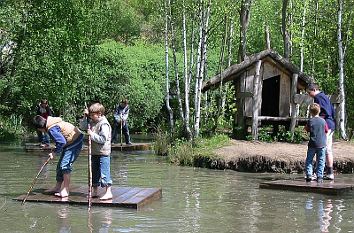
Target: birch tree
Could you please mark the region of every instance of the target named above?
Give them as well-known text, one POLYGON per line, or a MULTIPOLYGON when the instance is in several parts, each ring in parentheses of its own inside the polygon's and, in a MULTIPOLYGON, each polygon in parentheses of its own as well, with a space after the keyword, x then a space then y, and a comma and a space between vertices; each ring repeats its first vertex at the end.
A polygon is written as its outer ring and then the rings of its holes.
POLYGON ((302 19, 301 30, 301 34, 300 51, 300 71, 303 72, 304 68, 304 44, 305 38, 306 20, 307 2, 307 0, 304 0, 303 3, 304 3, 303 10, 302 19))
MULTIPOLYGON (((183 71, 184 79, 184 88, 185 94, 184 92, 185 102, 185 107, 184 124, 186 136, 189 141, 192 137, 192 135, 190 127, 190 122, 189 95, 189 83, 190 83, 188 71, 188 67, 187 46, 187 39, 186 32, 187 34, 186 25, 185 4, 184 0, 183 0, 182 5, 182 21, 183 49, 183 63, 184 67, 183 71)), ((193 34, 192 32, 192 36, 193 38, 193 34)), ((193 54, 190 55, 193 56, 193 54)))
POLYGON ((180 82, 179 78, 178 65, 176 53, 176 40, 174 24, 174 20, 172 14, 172 9, 171 5, 168 6, 169 10, 170 27, 171 31, 171 41, 173 57, 174 65, 175 76, 176 84, 176 92, 178 104, 179 114, 182 121, 183 123, 184 121, 184 115, 182 103, 180 87, 180 82))
POLYGON ((170 106, 170 90, 169 71, 169 54, 168 35, 168 29, 169 19, 168 15, 169 15, 168 7, 170 4, 170 0, 165 0, 165 33, 164 31, 165 37, 165 54, 166 74, 166 90, 165 101, 166 107, 168 111, 169 115, 169 123, 171 131, 172 133, 174 129, 174 122, 173 111, 171 107, 170 106))
POLYGON ((346 128, 346 120, 345 101, 346 97, 345 92, 345 79, 344 81, 345 76, 344 69, 345 59, 346 45, 343 44, 342 31, 342 26, 343 4, 343 0, 338 0, 338 5, 337 26, 337 32, 338 54, 338 60, 339 76, 339 80, 338 87, 340 100, 339 107, 339 113, 337 117, 337 124, 339 127, 340 134, 343 139, 347 139, 346 128))
POLYGON ((250 10, 252 2, 252 0, 242 0, 241 6, 240 19, 240 36, 239 55, 239 62, 245 61, 244 60, 247 55, 247 32, 249 24, 250 18, 250 10))
POLYGON ((194 137, 199 137, 200 125, 201 103, 201 89, 204 76, 206 58, 207 46, 207 39, 208 37, 207 32, 209 24, 210 11, 211 5, 211 0, 209 0, 205 10, 203 6, 204 1, 202 0, 200 1, 201 9, 200 21, 199 40, 198 48, 197 67, 197 72, 195 86, 195 112, 194 133, 194 137))
POLYGON ((290 36, 289 32, 287 28, 287 11, 289 0, 283 0, 282 3, 283 3, 282 6, 282 32, 284 48, 284 58, 289 59, 290 57, 291 44, 290 40, 290 36))
MULTIPOLYGON (((250 10, 252 1, 250 0, 243 0, 241 4, 240 19, 240 39, 238 55, 238 63, 243 62, 247 55, 247 32, 249 24, 250 18, 250 10)), ((241 132, 237 132, 236 128, 234 126, 234 130, 233 134, 238 136, 238 137, 243 138, 245 137, 245 131, 246 127, 245 126, 245 122, 243 108, 239 108, 238 110, 237 108, 237 116, 235 120, 236 125, 244 131, 241 132)), ((236 98, 237 104, 237 106, 243 106, 244 99, 242 98, 236 98)), ((239 89, 236 85, 234 90, 239 91, 239 89)))

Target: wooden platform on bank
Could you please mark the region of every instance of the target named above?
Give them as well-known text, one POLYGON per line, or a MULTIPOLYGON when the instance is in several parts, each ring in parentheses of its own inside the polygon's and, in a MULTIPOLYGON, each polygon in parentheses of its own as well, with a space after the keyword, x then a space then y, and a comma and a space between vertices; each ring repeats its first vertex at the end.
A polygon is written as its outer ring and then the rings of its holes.
POLYGON ((142 151, 151 150, 152 148, 152 144, 150 143, 133 143, 128 145, 123 143, 124 144, 116 143, 112 143, 111 148, 114 151, 120 151, 118 150, 127 151, 142 151))
MULTIPOLYGON (((162 188, 149 188, 127 187, 112 187, 113 198, 110 200, 101 201, 99 198, 92 198, 92 206, 124 207, 138 209, 156 200, 161 199, 162 195, 162 188)), ((45 193, 45 189, 38 189, 33 191, 27 198, 26 202, 40 202, 62 204, 67 204, 88 205, 87 194, 88 192, 87 187, 78 187, 76 188, 71 188, 70 195, 69 197, 63 198, 57 197, 52 194, 54 193, 45 193)), ((20 196, 13 199, 21 202, 25 198, 25 194, 20 196)), ((99 196, 103 196, 103 191, 104 190, 100 189, 99 196)))
MULTIPOLYGON (((112 150, 115 151, 142 151, 151 150, 152 148, 152 144, 150 143, 135 143, 128 145, 125 144, 125 143, 121 145, 119 142, 119 144, 113 143, 111 147, 112 150)), ((48 152, 55 149, 55 145, 52 144, 48 147, 40 147, 40 144, 38 143, 26 143, 25 146, 25 151, 30 152, 36 152, 43 151, 48 152)), ((83 148, 83 151, 87 151, 88 150, 86 144, 83 148)))
POLYGON ((307 182, 303 179, 301 180, 279 180, 264 182, 260 183, 259 187, 265 189, 286 190, 304 192, 309 192, 325 194, 334 195, 338 195, 350 191, 354 191, 354 184, 350 184, 341 182, 331 181, 325 181, 322 183, 318 183, 315 181, 307 182))

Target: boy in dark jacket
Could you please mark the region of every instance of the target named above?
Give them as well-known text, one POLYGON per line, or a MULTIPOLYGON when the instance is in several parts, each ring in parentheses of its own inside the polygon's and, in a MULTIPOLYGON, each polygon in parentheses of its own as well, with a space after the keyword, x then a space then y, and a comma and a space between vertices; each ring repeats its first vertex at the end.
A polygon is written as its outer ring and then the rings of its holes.
MULTIPOLYGON (((48 101, 49 100, 43 99, 42 99, 38 105, 36 110, 36 114, 46 119, 49 117, 47 116, 53 116, 53 111, 51 107, 49 106, 48 101)), ((50 139, 49 135, 40 131, 37 130, 38 140, 41 144, 40 146, 43 147, 49 147, 50 139)))
POLYGON ((317 84, 313 83, 308 85, 307 90, 308 94, 312 97, 314 98, 314 103, 318 103, 320 107, 320 111, 319 116, 325 120, 327 124, 329 129, 327 135, 326 158, 327 171, 327 175, 324 179, 334 180, 333 163, 333 144, 332 146, 333 139, 333 135, 335 128, 335 112, 333 106, 330 101, 330 100, 323 92, 319 91, 319 87, 317 84))

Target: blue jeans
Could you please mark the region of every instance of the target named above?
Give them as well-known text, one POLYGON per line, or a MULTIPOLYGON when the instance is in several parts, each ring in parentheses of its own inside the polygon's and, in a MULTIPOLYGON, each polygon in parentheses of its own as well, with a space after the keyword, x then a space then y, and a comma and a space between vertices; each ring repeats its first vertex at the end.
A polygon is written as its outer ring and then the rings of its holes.
POLYGON ((70 173, 71 173, 72 169, 72 165, 79 155, 82 149, 84 137, 82 133, 74 142, 66 147, 64 147, 57 165, 56 173, 56 181, 58 182, 62 182, 63 180, 63 174, 70 173))
POLYGON ((120 134, 121 127, 122 125, 122 133, 123 133, 125 138, 125 142, 126 144, 130 143, 130 139, 128 123, 125 121, 121 126, 121 123, 114 120, 114 122, 112 132, 112 137, 111 141, 115 143, 117 142, 118 134, 120 134))
POLYGON ((38 141, 43 144, 49 144, 50 142, 50 137, 48 133, 40 132, 42 131, 37 131, 38 141))
POLYGON ((326 151, 326 147, 322 148, 316 148, 308 147, 307 155, 306 160, 306 175, 307 177, 311 177, 313 173, 313 159, 316 154, 316 172, 317 178, 323 178, 324 171, 325 165, 326 151))
POLYGON ((102 187, 107 187, 112 185, 112 181, 110 173, 110 156, 104 155, 94 155, 91 157, 92 165, 92 186, 95 187, 101 186, 102 187))

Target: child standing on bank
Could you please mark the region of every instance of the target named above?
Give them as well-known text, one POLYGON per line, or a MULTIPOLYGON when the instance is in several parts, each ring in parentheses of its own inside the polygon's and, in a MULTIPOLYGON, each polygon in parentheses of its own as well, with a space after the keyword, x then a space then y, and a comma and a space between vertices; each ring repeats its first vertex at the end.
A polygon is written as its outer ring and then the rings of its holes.
POLYGON ((307 155, 306 160, 306 181, 309 182, 312 180, 313 168, 313 158, 316 154, 316 168, 317 182, 323 182, 323 177, 325 165, 326 153, 326 134, 328 131, 328 127, 325 120, 319 116, 320 110, 320 104, 314 103, 310 105, 309 111, 312 117, 308 122, 305 128, 306 131, 310 133, 310 139, 308 145, 307 155))
POLYGON ((68 197, 69 193, 70 178, 70 174, 72 170, 72 165, 80 154, 82 148, 84 136, 79 129, 70 123, 64 121, 59 117, 54 117, 48 116, 47 119, 39 115, 36 115, 33 120, 34 125, 39 131, 44 133, 48 133, 54 141, 56 145, 54 152, 50 153, 49 156, 52 160, 55 155, 60 155, 56 170, 56 186, 47 192, 53 192, 55 196, 62 197, 68 197))
POLYGON ((104 115, 105 109, 103 105, 99 103, 93 103, 89 108, 84 110, 84 118, 81 122, 82 128, 87 128, 87 116, 89 116, 91 129, 86 130, 91 137, 92 143, 92 155, 91 159, 92 165, 92 186, 93 188, 92 197, 98 197, 98 186, 105 187, 105 194, 99 200, 107 200, 112 199, 113 196, 111 191, 112 181, 110 173, 110 165, 111 143, 111 127, 107 119, 104 115))

